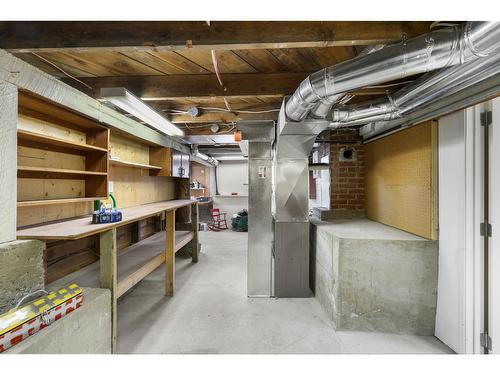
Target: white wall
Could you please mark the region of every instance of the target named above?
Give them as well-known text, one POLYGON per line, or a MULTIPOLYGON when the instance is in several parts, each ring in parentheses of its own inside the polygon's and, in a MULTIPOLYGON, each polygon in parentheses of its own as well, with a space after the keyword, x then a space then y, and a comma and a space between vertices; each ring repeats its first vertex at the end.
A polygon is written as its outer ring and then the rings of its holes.
POLYGON ((218 191, 220 195, 231 195, 231 193, 239 193, 237 195, 248 196, 248 161, 221 161, 217 169, 217 173, 218 191))

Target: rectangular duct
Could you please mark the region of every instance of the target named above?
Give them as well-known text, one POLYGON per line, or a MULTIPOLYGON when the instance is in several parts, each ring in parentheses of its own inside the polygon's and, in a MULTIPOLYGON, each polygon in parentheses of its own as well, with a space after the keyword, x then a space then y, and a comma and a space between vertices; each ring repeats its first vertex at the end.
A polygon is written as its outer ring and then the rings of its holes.
POLYGON ((273 122, 240 122, 237 127, 242 133, 242 142, 247 143, 248 161, 248 178, 249 184, 248 209, 249 213, 248 222, 248 246, 247 269, 247 293, 249 297, 272 297, 272 248, 273 244, 272 215, 271 209, 272 203, 272 145, 275 133, 273 122))
POLYGON ((279 115, 277 141, 275 145, 274 174, 274 210, 273 214, 274 246, 273 250, 274 260, 274 296, 279 297, 307 297, 311 296, 309 284, 309 156, 317 135, 328 127, 328 122, 321 120, 312 120, 308 119, 300 122, 289 121, 286 117, 284 109, 284 102, 279 115))

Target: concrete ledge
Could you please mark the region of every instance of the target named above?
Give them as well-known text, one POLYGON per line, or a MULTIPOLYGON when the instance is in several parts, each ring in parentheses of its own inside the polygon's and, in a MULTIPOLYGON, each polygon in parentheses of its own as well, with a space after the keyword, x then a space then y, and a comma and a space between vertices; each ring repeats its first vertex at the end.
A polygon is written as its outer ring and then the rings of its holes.
POLYGON ((366 219, 337 220, 330 222, 324 222, 313 219, 311 223, 311 284, 317 298, 338 330, 359 330, 428 335, 434 334, 437 288, 437 262, 438 250, 437 241, 431 241, 366 219))
POLYGON ((88 288, 83 288, 83 302, 82 306, 58 321, 43 329, 19 344, 12 347, 5 352, 8 354, 107 354, 111 353, 111 296, 110 291, 106 289, 88 288))
POLYGON ((346 219, 365 218, 365 210, 347 209, 329 209, 322 207, 314 207, 313 210, 313 216, 321 221, 327 221, 339 219, 346 219))
POLYGON ((20 299, 31 292, 41 289, 43 290, 45 273, 43 259, 43 254, 45 247, 45 242, 34 240, 18 240, 2 243, 0 245, 0 313, 3 313, 15 306, 20 299))

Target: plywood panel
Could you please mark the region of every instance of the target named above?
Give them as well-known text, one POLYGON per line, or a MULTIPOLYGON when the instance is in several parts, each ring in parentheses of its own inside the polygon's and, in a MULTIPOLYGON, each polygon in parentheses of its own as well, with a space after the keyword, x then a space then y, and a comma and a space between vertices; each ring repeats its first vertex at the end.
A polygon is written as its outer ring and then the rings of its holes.
POLYGON ((200 182, 205 189, 202 194, 196 195, 196 191, 192 190, 191 194, 194 196, 210 196, 210 174, 209 169, 211 168, 205 166, 198 163, 193 162, 191 165, 191 181, 196 181, 200 182))
POLYGON ((437 239, 436 187, 437 181, 436 175, 437 167, 436 155, 437 151, 436 141, 437 137, 435 122, 427 122, 367 144, 365 148, 366 157, 365 176, 366 214, 368 218, 430 239, 437 239))
MULTIPOLYGON (((17 201, 24 201, 63 198, 79 198, 85 196, 85 181, 68 179, 33 179, 17 178, 17 201)), ((32 207, 19 207, 17 213, 17 226, 19 227, 85 215, 91 213, 92 203, 88 202, 63 204, 32 207)), ((55 152, 28 147, 18 146, 17 151, 17 161, 19 166, 25 166, 68 169, 75 170, 85 170, 85 156, 55 152)), ((86 133, 23 115, 19 115, 18 128, 35 133, 42 134, 85 145, 86 139, 86 133)))
MULTIPOLYGON (((149 176, 149 170, 110 164, 109 181, 113 181, 113 193, 116 199, 119 207, 128 207, 137 205, 165 200, 174 199, 174 180, 170 177, 149 176)), ((111 133, 110 144, 111 153, 112 157, 127 161, 145 164, 149 164, 149 146, 133 140, 111 133)))
POLYGON ((20 129, 44 135, 49 136, 68 141, 81 144, 86 144, 86 133, 70 128, 60 125, 55 124, 39 119, 22 115, 18 115, 18 129, 20 129))
POLYGON ((80 202, 78 203, 74 203, 25 207, 18 207, 17 226, 20 227, 46 222, 71 218, 89 214, 92 212, 92 202, 80 202))
POLYGON ((111 132, 110 143, 110 158, 116 159, 143 164, 149 164, 149 146, 119 135, 111 132))
POLYGON ((118 207, 128 207, 141 204, 173 199, 174 197, 174 180, 170 177, 165 177, 149 176, 148 170, 125 167, 111 164, 110 168, 109 181, 113 181, 113 194, 117 200, 118 207))

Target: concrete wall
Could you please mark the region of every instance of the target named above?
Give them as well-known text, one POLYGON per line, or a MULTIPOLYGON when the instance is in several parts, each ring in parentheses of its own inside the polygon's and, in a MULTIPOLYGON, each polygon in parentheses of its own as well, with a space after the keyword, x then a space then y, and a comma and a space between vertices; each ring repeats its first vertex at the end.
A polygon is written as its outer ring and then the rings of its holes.
POLYGON ((17 193, 17 100, 17 88, 13 85, 1 81, 0 78, 0 198, 0 243, 8 241, 12 241, 16 239, 17 193))
POLYGON ((238 195, 248 196, 248 161, 221 161, 217 169, 217 175, 218 191, 220 195, 231 195, 231 193, 238 193, 238 195))
POLYGON ((316 297, 333 322, 337 330, 360 330, 433 335, 436 309, 437 265, 437 242, 424 239, 382 224, 365 219, 337 220, 330 222, 321 222, 313 219, 311 226, 311 284, 316 297))
POLYGON ((41 330, 21 343, 10 348, 4 353, 11 354, 107 354, 111 353, 111 295, 109 290, 104 289, 84 288, 83 293, 83 302, 82 306, 63 318, 53 323, 49 326, 41 330))
POLYGON ((45 243, 37 240, 18 240, 0 244, 0 314, 15 306, 20 299, 31 292, 44 288, 44 282, 45 274, 43 258, 43 254, 45 247, 45 243))

